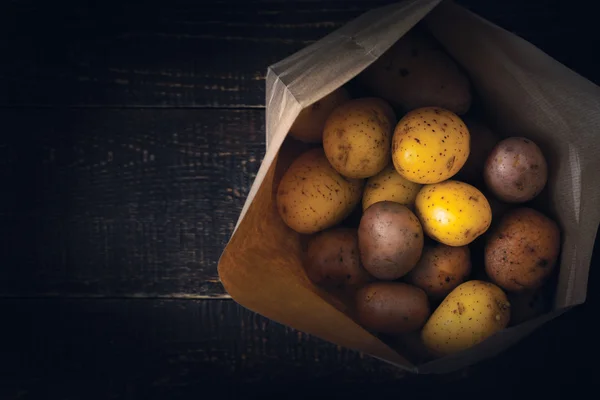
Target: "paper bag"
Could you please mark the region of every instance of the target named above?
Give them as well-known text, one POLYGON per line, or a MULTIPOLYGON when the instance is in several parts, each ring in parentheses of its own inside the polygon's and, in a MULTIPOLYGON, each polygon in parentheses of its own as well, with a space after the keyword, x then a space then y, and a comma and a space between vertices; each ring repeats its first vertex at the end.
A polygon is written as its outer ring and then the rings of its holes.
POLYGON ((219 262, 219 274, 225 288, 238 303, 271 319, 337 344, 363 352, 414 372, 440 373, 464 367, 501 351, 569 308, 585 301, 588 271, 600 215, 600 192, 595 176, 600 170, 600 158, 594 154, 600 149, 600 88, 570 70, 527 42, 452 3, 438 0, 411 0, 372 10, 308 47, 270 67, 267 74, 266 109, 267 151, 232 236, 219 262), (310 282, 302 267, 303 251, 301 237, 283 223, 276 210, 274 196, 282 172, 301 149, 284 141, 288 131, 300 111, 355 77, 421 20, 432 34, 467 72, 493 127, 508 136, 524 135, 538 142, 547 156, 549 167, 548 198, 549 210, 562 229, 562 251, 553 310, 546 315, 500 332, 469 350, 416 366, 404 356, 357 324, 347 313, 343 304, 310 282))

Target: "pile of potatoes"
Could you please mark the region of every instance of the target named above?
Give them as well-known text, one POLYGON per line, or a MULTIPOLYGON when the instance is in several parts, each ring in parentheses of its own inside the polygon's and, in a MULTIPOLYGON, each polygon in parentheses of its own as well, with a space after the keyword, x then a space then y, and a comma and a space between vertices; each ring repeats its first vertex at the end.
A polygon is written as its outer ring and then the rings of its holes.
POLYGON ((509 137, 502 140, 478 118, 468 114, 471 104, 471 89, 467 78, 451 58, 430 37, 411 31, 355 80, 366 94, 352 99, 349 91, 342 87, 301 112, 290 131, 290 135, 313 146, 294 161, 283 176, 277 191, 276 204, 281 218, 293 230, 309 236, 305 264, 308 278, 319 286, 351 293, 356 321, 374 333, 396 337, 419 332, 419 343, 434 357, 465 350, 511 324, 518 324, 546 311, 542 288, 550 279, 557 263, 560 247, 560 232, 556 223, 528 203, 542 192, 549 176, 546 160, 538 145, 526 137, 509 137), (359 226, 347 221, 359 213, 359 226))

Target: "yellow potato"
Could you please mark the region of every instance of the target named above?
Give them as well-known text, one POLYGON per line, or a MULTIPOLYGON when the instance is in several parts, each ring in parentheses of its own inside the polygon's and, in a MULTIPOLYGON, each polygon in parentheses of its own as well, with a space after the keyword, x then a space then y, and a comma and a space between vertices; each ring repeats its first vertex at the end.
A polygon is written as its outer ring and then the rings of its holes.
POLYGON ((318 143, 322 141, 323 131, 327 118, 336 107, 342 104, 350 99, 350 95, 344 87, 340 87, 328 95, 302 110, 292 126, 289 133, 293 137, 304 142, 311 143, 318 143))
POLYGON ((462 120, 455 114, 447 110, 437 107, 427 107, 414 110, 405 115, 396 126, 392 141, 392 159, 397 172, 409 181, 426 184, 437 183, 448 179, 457 173, 465 163, 469 155, 470 149, 470 137, 468 129, 462 120))
POLYGON ((328 162, 322 148, 317 148, 305 152, 293 162, 283 176, 278 188, 276 200, 279 213, 284 222, 291 228, 300 233, 310 234, 334 226, 343 220, 353 209, 361 199, 363 180, 345 178, 335 171, 328 162))
POLYGON ((450 246, 465 246, 487 231, 491 223, 492 216, 489 203, 483 194, 473 186, 459 181, 450 180, 441 183, 424 186, 418 194, 415 203, 416 213, 420 220, 426 234, 435 240, 450 246))
POLYGON ((433 352, 439 355, 448 355, 467 349, 481 342, 490 336, 506 327, 510 319, 510 304, 504 292, 494 284, 482 281, 472 280, 464 283, 455 288, 444 300, 431 316, 423 328, 421 335, 425 346, 433 352))
POLYGON ((378 174, 368 179, 363 195, 362 206, 364 211, 371 205, 377 202, 384 201, 390 201, 402 204, 412 209, 417 195, 422 185, 407 180, 398 174, 391 162, 387 167, 378 174))
POLYGON ((328 160, 339 173, 350 178, 365 178, 373 176, 383 170, 390 160, 390 147, 392 131, 396 121, 394 111, 385 101, 375 98, 361 98, 348 101, 335 109, 326 121, 323 136, 323 147, 328 160))

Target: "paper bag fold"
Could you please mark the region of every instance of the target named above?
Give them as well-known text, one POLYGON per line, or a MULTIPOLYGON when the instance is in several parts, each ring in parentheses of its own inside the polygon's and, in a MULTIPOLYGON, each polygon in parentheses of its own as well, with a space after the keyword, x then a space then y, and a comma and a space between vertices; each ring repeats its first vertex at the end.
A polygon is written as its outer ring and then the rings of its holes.
POLYGON ((238 303, 271 319, 337 344, 363 352, 413 371, 440 373, 466 366, 503 350, 570 307, 585 302, 588 271, 600 214, 597 206, 600 192, 593 179, 600 167, 599 158, 593 153, 600 149, 600 89, 525 41, 452 3, 435 0, 411 0, 372 10, 308 47, 270 67, 267 74, 266 113, 267 152, 242 211, 235 230, 219 262, 219 274, 225 288, 238 303), (549 211, 562 228, 562 250, 559 275, 553 311, 547 315, 501 332, 465 352, 423 364, 417 368, 387 345, 358 325, 345 311, 345 305, 312 284, 307 278, 302 265, 303 255, 302 238, 282 222, 274 204, 274 194, 281 175, 299 149, 284 145, 287 133, 301 109, 320 99, 356 76, 423 18, 428 29, 469 74, 475 90, 480 96, 492 127, 508 136, 524 135, 538 142, 547 156, 550 170, 548 189, 549 211))

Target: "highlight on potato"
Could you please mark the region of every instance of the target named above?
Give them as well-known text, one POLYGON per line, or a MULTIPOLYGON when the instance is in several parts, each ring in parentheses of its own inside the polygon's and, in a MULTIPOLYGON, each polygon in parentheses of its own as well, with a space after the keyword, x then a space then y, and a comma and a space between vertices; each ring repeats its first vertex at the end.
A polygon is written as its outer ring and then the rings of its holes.
POLYGON ((369 95, 352 99, 343 86, 301 112, 289 134, 316 147, 300 155, 284 173, 276 192, 276 207, 283 222, 307 240, 304 267, 309 281, 347 303, 345 308, 360 325, 403 349, 415 347, 412 352, 428 359, 454 354, 476 345, 510 325, 518 325, 547 312, 549 286, 560 252, 560 228, 548 215, 519 204, 537 197, 548 181, 548 166, 542 150, 532 140, 522 137, 505 138, 480 115, 458 116, 468 110, 472 102, 469 82, 450 58, 426 36, 410 33, 357 78, 369 95))
POLYGON ((416 200, 416 212, 419 217, 428 236, 440 242, 450 246, 462 246, 467 245, 486 232, 491 223, 491 208, 487 199, 477 188, 463 182, 449 180, 441 183, 424 186, 418 194, 416 200))

